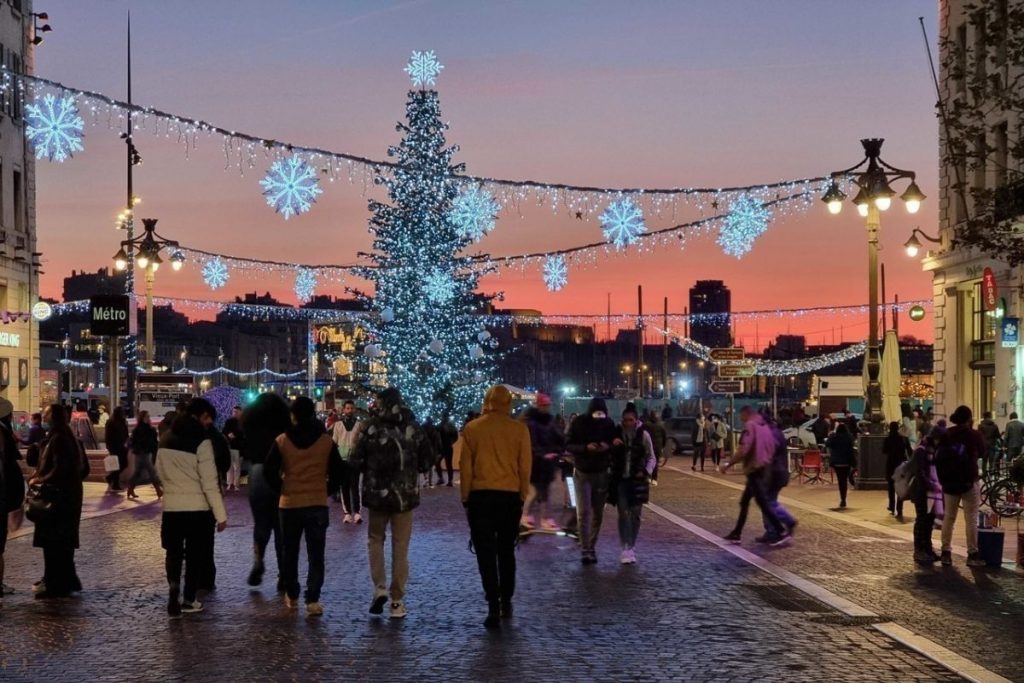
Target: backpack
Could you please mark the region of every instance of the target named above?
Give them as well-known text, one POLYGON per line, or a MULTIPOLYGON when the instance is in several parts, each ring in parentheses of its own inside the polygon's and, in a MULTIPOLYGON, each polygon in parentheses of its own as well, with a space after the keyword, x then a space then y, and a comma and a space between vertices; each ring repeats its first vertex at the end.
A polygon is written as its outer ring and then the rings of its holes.
POLYGON ((944 492, 953 495, 963 494, 970 489, 974 475, 974 466, 964 443, 946 441, 938 450, 936 455, 935 464, 940 483, 944 492))
POLYGON ((919 471, 916 452, 911 458, 898 466, 894 470, 892 478, 896 495, 902 500, 908 500, 916 498, 920 494, 921 484, 918 475, 919 471))
POLYGON ((775 439, 776 444, 770 468, 770 475, 772 483, 775 488, 781 489, 788 485, 790 477, 789 466, 789 455, 786 440, 782 432, 776 425, 772 425, 771 430, 775 439))

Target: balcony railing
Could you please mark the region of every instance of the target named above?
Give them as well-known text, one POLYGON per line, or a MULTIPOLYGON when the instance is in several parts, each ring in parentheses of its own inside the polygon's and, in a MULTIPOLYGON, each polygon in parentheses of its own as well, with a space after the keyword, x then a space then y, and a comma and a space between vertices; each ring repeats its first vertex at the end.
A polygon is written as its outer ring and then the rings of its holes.
POLYGON ((993 218, 997 222, 1024 216, 1024 179, 1001 186, 995 190, 993 206, 993 218))

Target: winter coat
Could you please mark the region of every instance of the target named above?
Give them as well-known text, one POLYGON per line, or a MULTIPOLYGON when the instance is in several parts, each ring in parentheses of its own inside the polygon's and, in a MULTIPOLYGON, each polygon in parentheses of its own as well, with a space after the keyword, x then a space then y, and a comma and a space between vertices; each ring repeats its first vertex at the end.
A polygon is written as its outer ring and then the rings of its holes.
POLYGON ((425 434, 410 410, 399 400, 378 401, 376 414, 363 423, 361 436, 350 458, 350 466, 363 474, 363 502, 370 510, 391 513, 400 513, 415 509, 419 504, 419 474, 428 472, 434 461, 434 454, 425 434))
POLYGON ((583 473, 598 473, 607 472, 609 468, 611 446, 618 433, 617 425, 607 416, 607 408, 603 399, 597 398, 591 400, 587 413, 577 417, 571 425, 567 441, 567 450, 574 455, 574 468, 583 473), (591 451, 586 447, 592 443, 597 444, 597 450, 591 451))
POLYGON ((127 422, 122 419, 118 419, 110 418, 105 425, 105 442, 108 453, 124 458, 128 452, 127 444, 129 436, 129 432, 127 422))
POLYGON ((935 459, 935 448, 931 440, 926 438, 921 441, 914 453, 914 463, 916 467, 916 475, 920 484, 917 488, 917 496, 915 503, 927 504, 929 508, 940 520, 943 516, 944 508, 943 490, 939 481, 934 463, 935 459))
POLYGON ((244 436, 243 457, 252 464, 263 464, 277 437, 288 430, 292 426, 287 403, 276 394, 266 393, 259 396, 245 408, 241 419, 244 436))
POLYGON ((472 491, 495 491, 518 492, 522 501, 528 496, 533 458, 530 431, 523 423, 511 417, 511 392, 502 385, 496 385, 487 391, 483 415, 466 426, 463 431, 460 472, 461 495, 463 502, 467 502, 472 491))
POLYGON ((608 492, 608 503, 614 506, 619 504, 618 495, 619 484, 625 480, 631 480, 634 484, 627 492, 626 506, 637 506, 649 501, 649 481, 657 462, 653 441, 645 425, 639 423, 632 436, 621 429, 619 436, 623 443, 612 448, 610 480, 608 492))
POLYGON ((81 445, 68 428, 51 434, 42 451, 38 468, 33 483, 46 484, 55 488, 56 502, 53 515, 35 524, 33 540, 33 547, 75 549, 79 548, 79 534, 83 497, 83 482, 89 473, 89 464, 81 445))
POLYGON ((332 438, 338 449, 340 456, 343 461, 348 461, 355 444, 358 439, 360 427, 359 423, 353 415, 352 417, 339 419, 333 425, 331 429, 332 438))
POLYGON ((326 507, 328 495, 337 491, 340 487, 344 465, 336 445, 319 422, 314 419, 311 423, 296 425, 278 437, 266 459, 263 474, 270 486, 281 494, 278 505, 281 509, 311 507, 326 507))
POLYGON ((144 454, 155 455, 159 447, 159 440, 157 430, 150 425, 143 423, 139 423, 132 432, 131 439, 131 451, 138 454, 144 454))
POLYGON ((909 439, 905 436, 899 434, 893 435, 887 435, 883 443, 883 452, 886 457, 886 478, 891 479, 896 468, 901 464, 906 461, 913 452, 909 439))
POLYGON ((699 445, 706 445, 709 439, 708 421, 702 419, 697 419, 691 431, 691 442, 695 447, 699 445))
POLYGON ((989 451, 993 450, 999 446, 1001 442, 1001 435, 998 425, 991 419, 983 419, 978 426, 978 430, 984 439, 985 446, 989 451))
POLYGON ((837 432, 827 439, 826 444, 829 454, 829 464, 833 467, 852 466, 854 462, 854 446, 852 436, 847 432, 837 432))
POLYGON ((661 453, 664 449, 667 442, 667 431, 662 423, 655 421, 643 422, 650 436, 656 453, 661 453))
POLYGON ((1006 446, 1010 455, 1018 455, 1024 447, 1024 422, 1014 419, 1007 423, 1004 435, 1006 446))
POLYGON ((565 439, 554 418, 550 413, 546 413, 531 407, 525 414, 525 420, 530 436, 532 455, 532 466, 530 480, 532 484, 549 485, 553 480, 557 465, 556 460, 545 457, 550 454, 562 454, 565 449, 565 439))
MULTIPOLYGON (((0 521, 2 521, 2 513, 10 512, 19 509, 22 505, 24 498, 25 486, 24 477, 18 462, 22 458, 17 443, 7 424, 0 424, 0 437, 2 437, 2 450, 0 450, 0 521)), ((6 533, 5 528, 0 528, 0 533, 6 533)))
POLYGON ((226 508, 220 491, 213 446, 209 432, 194 417, 183 415, 177 418, 160 442, 156 465, 157 473, 163 487, 164 494, 162 499, 164 512, 202 511, 211 510, 218 524, 227 521, 226 508))
POLYGON ((244 441, 243 432, 240 419, 233 416, 226 420, 222 432, 228 443, 230 450, 244 451, 244 441))
POLYGON ((962 447, 966 463, 965 468, 956 467, 948 468, 943 466, 945 462, 938 462, 940 472, 945 471, 941 482, 944 492, 953 495, 959 495, 969 490, 979 480, 978 460, 986 456, 986 446, 982 434, 968 425, 964 424, 951 426, 947 431, 946 435, 949 445, 941 445, 936 455, 937 461, 952 458, 957 459, 956 450, 958 446, 962 447))
POLYGON ((744 425, 744 429, 741 439, 737 461, 742 461, 744 474, 750 474, 762 469, 771 463, 774 457, 776 441, 771 429, 760 414, 754 412, 744 425))

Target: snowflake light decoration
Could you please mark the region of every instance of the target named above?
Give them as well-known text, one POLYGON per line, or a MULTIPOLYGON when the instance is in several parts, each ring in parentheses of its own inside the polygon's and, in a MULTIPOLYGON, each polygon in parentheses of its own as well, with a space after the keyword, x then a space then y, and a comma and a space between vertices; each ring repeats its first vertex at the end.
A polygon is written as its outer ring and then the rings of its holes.
POLYGON ((306 304, 314 295, 317 284, 317 278, 316 274, 312 269, 306 268, 300 268, 297 272, 294 285, 294 291, 299 301, 306 304))
POLYGON ((283 215, 286 220, 292 216, 309 211, 316 198, 323 192, 315 171, 305 160, 298 156, 292 156, 284 160, 275 161, 267 175, 260 181, 267 204, 283 215))
POLYGON ((621 250, 637 241, 638 237, 646 230, 642 210, 629 197, 611 203, 600 216, 604 237, 615 246, 617 250, 621 250))
POLYGON ((26 136, 36 150, 36 159, 46 158, 50 161, 62 162, 72 157, 74 152, 84 151, 82 140, 84 124, 73 97, 69 96, 58 98, 51 94, 47 94, 40 100, 36 99, 35 103, 26 105, 26 136))
POLYGON ((454 298, 456 291, 456 284, 454 280, 450 275, 439 269, 433 269, 425 278, 423 282, 423 287, 428 299, 432 302, 438 304, 445 304, 454 298))
POLYGON ((766 231, 771 217, 771 211, 755 198, 748 195, 742 195, 732 202, 729 207, 729 213, 722 221, 717 242, 726 254, 740 258, 750 251, 755 240, 766 231))
POLYGON ((450 216, 457 229, 459 235, 464 238, 468 237, 475 242, 481 239, 495 227, 496 217, 500 207, 491 193, 478 186, 473 186, 460 193, 453 203, 450 216))
POLYGON ((421 52, 419 51, 413 51, 410 61, 404 70, 410 77, 414 86, 432 86, 436 84, 436 79, 440 72, 444 67, 437 59, 433 50, 421 52))
POLYGON ((567 283, 567 266, 564 256, 557 254, 546 257, 544 268, 544 280, 548 290, 553 292, 558 291, 565 287, 567 283))
POLYGON ((209 260, 203 265, 202 272, 202 276, 205 283, 213 290, 219 289, 224 286, 229 278, 229 271, 227 265, 218 257, 209 260))

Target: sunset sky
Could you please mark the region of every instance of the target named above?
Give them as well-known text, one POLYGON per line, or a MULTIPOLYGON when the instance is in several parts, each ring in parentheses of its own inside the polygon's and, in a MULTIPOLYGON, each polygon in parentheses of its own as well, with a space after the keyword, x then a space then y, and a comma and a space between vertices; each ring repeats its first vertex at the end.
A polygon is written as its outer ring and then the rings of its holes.
MULTIPOLYGON (((380 158, 400 139, 393 126, 403 116, 410 83, 403 69, 412 50, 434 49, 445 66, 437 85, 450 136, 470 174, 602 186, 734 186, 821 175, 859 162, 861 137, 885 137, 883 159, 915 172, 928 200, 918 215, 909 217, 898 202, 882 218, 882 241, 888 292, 906 300, 930 296, 930 278, 900 248, 914 226, 937 232, 938 125, 934 112, 935 95, 917 17, 923 16, 934 48, 937 29, 936 0, 773 0, 591 2, 410 0, 405 2, 205 0, 38 0, 54 29, 36 53, 36 74, 124 99, 126 10, 132 10, 134 101, 268 138, 380 158)), ((546 313, 605 313, 609 291, 614 312, 635 311, 637 284, 645 286, 645 308, 683 310, 688 288, 698 279, 724 279, 732 290, 734 310, 861 304, 867 302, 865 229, 852 205, 833 218, 818 201, 809 211, 777 220, 742 261, 723 254, 712 237, 690 240, 685 245, 610 257, 571 270, 565 290, 547 293, 538 269, 510 270, 484 281, 486 291, 505 291, 505 306, 540 309, 546 313)), ((349 262, 369 246, 367 199, 384 197, 378 189, 343 183, 330 184, 311 212, 286 222, 263 202, 258 182, 267 169, 227 170, 219 139, 204 142, 188 156, 176 141, 142 134, 136 143, 145 161, 135 174, 141 217, 158 217, 160 232, 191 247, 228 254, 310 263, 349 262)), ((124 145, 105 122, 86 128, 85 151, 65 164, 37 164, 38 231, 44 263, 43 294, 60 297, 62 278, 72 270, 108 266, 122 236, 112 225, 124 201, 124 145)), ((600 240, 600 223, 527 206, 501 214, 497 228, 480 246, 494 255, 550 250, 600 240)), ((807 334, 812 344, 866 336, 866 316, 850 317, 768 317, 738 325, 738 336, 749 347, 778 333, 807 334)), ((234 277, 223 290, 211 293, 193 268, 157 275, 157 294, 221 300, 259 289, 292 304, 291 279, 234 277)), ((930 339, 932 326, 902 318, 900 331, 930 339)), ((667 216, 646 221, 651 230, 682 222, 667 216)), ((318 292, 342 295, 344 285, 332 284, 318 292)))

